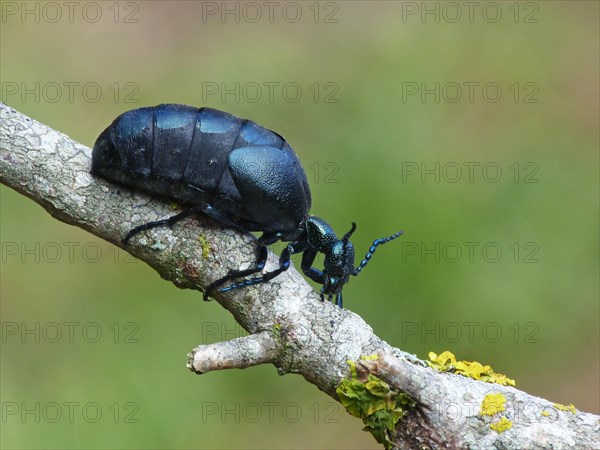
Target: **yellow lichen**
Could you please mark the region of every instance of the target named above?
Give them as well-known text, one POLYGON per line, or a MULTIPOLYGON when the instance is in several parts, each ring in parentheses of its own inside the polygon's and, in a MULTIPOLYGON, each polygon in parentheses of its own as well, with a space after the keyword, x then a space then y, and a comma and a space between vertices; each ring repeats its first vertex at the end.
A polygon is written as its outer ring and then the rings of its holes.
POLYGON ((402 419, 407 412, 416 406, 416 402, 406 394, 398 391, 376 376, 369 374, 366 379, 359 379, 355 361, 348 360, 351 375, 349 379, 343 379, 336 390, 341 403, 351 415, 361 418, 366 426, 364 430, 370 432, 378 442, 383 444, 387 450, 393 448, 392 435, 398 421, 402 419))
POLYGON ((498 392, 497 394, 487 394, 482 402, 480 412, 481 415, 485 415, 492 416, 500 412, 505 410, 506 397, 498 392))
POLYGON ((484 365, 475 361, 457 361, 455 355, 449 351, 445 351, 439 355, 433 352, 428 354, 430 361, 427 362, 429 366, 438 370, 452 372, 468 377, 486 382, 494 383, 515 386, 515 381, 499 373, 495 373, 489 365, 484 365))
POLYGON ((576 414, 576 410, 573 404, 571 404, 567 406, 557 403, 555 403, 554 402, 553 407, 559 410, 572 412, 570 413, 575 414, 576 414))
POLYGON ((198 241, 200 242, 202 250, 202 256, 203 260, 208 258, 210 246, 202 234, 198 236, 198 241))
POLYGON ((512 428, 512 421, 509 420, 504 416, 503 415, 499 422, 491 423, 490 428, 500 433, 512 428))
POLYGON ((548 411, 544 410, 541 414, 543 415, 541 416, 547 417, 551 414, 548 411))
POLYGON ((456 363, 456 359, 454 354, 448 351, 445 351, 439 355, 433 352, 429 352, 428 356, 431 361, 427 361, 430 367, 435 368, 441 371, 447 371, 451 370, 452 365, 456 363))
MULTIPOLYGON (((506 398, 503 394, 499 393, 494 394, 490 393, 485 396, 480 409, 480 414, 483 416, 493 416, 505 410, 506 398)), ((498 432, 504 432, 512 427, 512 422, 503 415, 500 420, 490 424, 490 428, 498 432)))

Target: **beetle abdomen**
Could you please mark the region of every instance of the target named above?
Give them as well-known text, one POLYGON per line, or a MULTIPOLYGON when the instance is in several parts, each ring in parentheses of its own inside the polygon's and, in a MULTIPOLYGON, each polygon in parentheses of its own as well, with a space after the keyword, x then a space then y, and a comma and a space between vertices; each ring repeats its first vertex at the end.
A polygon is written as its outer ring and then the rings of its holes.
POLYGON ((230 114, 209 108, 197 108, 173 103, 132 110, 119 115, 95 142, 92 157, 92 173, 112 181, 154 193, 161 194, 195 205, 213 205, 233 217, 264 225, 269 229, 275 224, 271 219, 275 209, 260 203, 261 199, 254 193, 254 198, 242 198, 240 191, 248 192, 248 175, 243 180, 231 170, 231 155, 238 149, 242 150, 248 164, 259 163, 256 175, 263 174, 258 185, 251 185, 254 190, 265 189, 266 199, 273 198, 275 203, 287 193, 292 195, 281 207, 279 225, 286 224, 285 230, 297 225, 307 214, 311 204, 310 192, 304 172, 293 150, 281 136, 249 120, 241 119, 230 114), (289 186, 274 192, 268 178, 264 176, 265 166, 276 175, 289 179, 289 186), (273 156, 269 162, 259 158, 260 154, 270 148, 273 156))

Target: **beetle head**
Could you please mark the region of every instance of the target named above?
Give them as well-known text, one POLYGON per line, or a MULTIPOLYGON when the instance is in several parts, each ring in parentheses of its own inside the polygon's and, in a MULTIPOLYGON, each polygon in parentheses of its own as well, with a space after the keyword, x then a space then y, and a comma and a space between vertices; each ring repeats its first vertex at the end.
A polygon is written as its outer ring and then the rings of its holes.
POLYGON ((325 282, 321 290, 321 295, 326 295, 331 298, 333 295, 337 295, 337 304, 341 306, 342 299, 341 294, 343 287, 349 280, 350 275, 354 273, 354 261, 355 255, 353 246, 349 239, 356 228, 356 224, 352 222, 352 229, 340 240, 336 240, 325 254, 323 276, 324 274, 325 282))

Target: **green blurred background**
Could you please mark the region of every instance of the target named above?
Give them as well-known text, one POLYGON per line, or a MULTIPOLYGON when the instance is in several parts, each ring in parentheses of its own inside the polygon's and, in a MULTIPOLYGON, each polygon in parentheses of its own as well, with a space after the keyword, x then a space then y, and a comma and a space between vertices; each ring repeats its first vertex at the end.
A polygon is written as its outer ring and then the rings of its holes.
MULTIPOLYGON (((589 412, 599 413, 598 170, 598 2, 478 2, 471 13, 463 3, 415 2, 333 2, 261 3, 172 2, 74 3, 72 12, 61 2, 55 11, 44 3, 2 2, 1 55, 2 101, 89 146, 114 117, 127 109, 166 102, 207 105, 249 118, 284 135, 300 156, 311 183, 314 214, 324 217, 341 235, 353 220, 359 224, 353 242, 361 256, 373 239, 404 229, 404 237, 380 249, 370 266, 344 290, 346 306, 362 316, 383 340, 423 358, 431 351, 451 350, 461 359, 478 360, 515 379, 520 389, 589 412)), ((126 253, 76 228, 57 222, 30 200, 1 187, 2 295, 1 395, 3 448, 380 448, 357 420, 348 416, 340 406, 297 375, 279 376, 272 366, 195 376, 185 369, 186 352, 198 345, 244 334, 219 304, 202 302, 200 293, 179 290, 126 253)))

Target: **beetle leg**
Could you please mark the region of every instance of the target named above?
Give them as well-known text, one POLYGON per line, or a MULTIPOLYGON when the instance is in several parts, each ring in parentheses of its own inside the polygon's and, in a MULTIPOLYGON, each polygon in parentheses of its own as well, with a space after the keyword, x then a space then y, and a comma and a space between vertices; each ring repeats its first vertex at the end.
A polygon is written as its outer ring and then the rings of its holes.
POLYGON ((263 270, 266 263, 268 254, 267 249, 265 246, 259 244, 257 251, 257 255, 255 265, 255 267, 243 270, 230 270, 227 275, 215 281, 205 288, 203 297, 205 301, 208 301, 208 297, 212 295, 215 289, 228 281, 233 279, 247 276, 263 270))
POLYGON ((290 258, 292 254, 298 251, 294 247, 292 242, 285 247, 280 256, 279 261, 280 267, 273 271, 265 273, 263 276, 248 279, 232 285, 219 289, 219 292, 226 292, 246 286, 258 284, 269 281, 288 269, 290 264, 290 258))
MULTIPOLYGON (((317 253, 315 250, 309 249, 303 253, 302 263, 301 267, 305 275, 310 278, 314 281, 323 285, 325 284, 325 276, 323 272, 313 267, 311 267, 313 263, 317 253)), ((342 294, 340 291, 336 296, 336 304, 341 308, 343 307, 342 294)), ((324 288, 322 288, 320 295, 321 301, 324 301, 324 288)), ((331 301, 333 296, 329 295, 327 300, 331 301)))
POLYGON ((317 255, 317 251, 312 249, 307 249, 303 254, 301 265, 301 268, 305 275, 317 283, 323 285, 325 282, 325 277, 323 272, 313 267, 311 267, 317 255))
POLYGON ((186 209, 180 213, 166 219, 155 221, 150 222, 136 227, 131 230, 125 237, 122 241, 126 246, 131 238, 141 232, 158 227, 163 226, 167 226, 172 227, 176 223, 194 214, 202 212, 202 208, 198 207, 192 207, 187 209, 186 209))
POLYGON ((206 205, 201 209, 202 213, 218 223, 225 226, 239 230, 245 231, 243 225, 234 221, 227 215, 223 213, 214 207, 210 205, 206 205))
POLYGON ((258 240, 259 241, 259 245, 267 246, 275 243, 281 240, 282 234, 281 232, 263 232, 263 233, 258 240))
POLYGON ((281 233, 264 232, 258 240, 257 255, 254 268, 251 268, 243 270, 229 270, 227 275, 215 281, 208 286, 206 288, 204 292, 204 300, 207 301, 209 296, 214 292, 214 289, 230 280, 247 276, 263 270, 267 260, 268 254, 266 246, 275 243, 281 239, 281 233))
POLYGON ((338 307, 343 308, 342 296, 342 292, 339 292, 337 295, 336 299, 336 303, 338 307))

